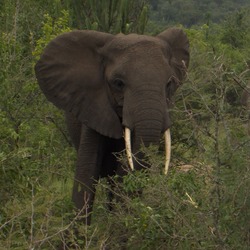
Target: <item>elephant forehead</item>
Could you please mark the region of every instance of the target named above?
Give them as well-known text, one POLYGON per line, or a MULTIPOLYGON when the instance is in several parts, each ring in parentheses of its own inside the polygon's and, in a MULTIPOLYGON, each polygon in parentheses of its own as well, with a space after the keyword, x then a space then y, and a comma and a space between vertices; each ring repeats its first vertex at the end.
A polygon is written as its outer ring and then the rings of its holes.
POLYGON ((157 48, 151 46, 147 49, 146 49, 142 47, 131 47, 125 50, 118 53, 110 53, 109 56, 111 58, 110 63, 111 61, 111 67, 124 70, 126 69, 129 70, 133 69, 133 75, 137 69, 140 71, 144 71, 148 70, 152 73, 153 70, 155 70, 155 73, 159 71, 165 71, 169 66, 169 58, 171 57, 166 57, 164 53, 162 53, 162 50, 157 47, 157 48))
POLYGON ((112 48, 112 50, 108 52, 106 58, 109 58, 111 62, 119 65, 131 67, 134 66, 143 67, 155 65, 155 66, 160 65, 167 67, 168 64, 171 57, 171 56, 170 52, 168 57, 167 55, 166 57, 167 53, 164 53, 162 48, 158 46, 153 42, 148 42, 142 41, 144 42, 141 42, 125 48, 112 48))
POLYGON ((146 53, 152 51, 161 50, 165 49, 166 45, 160 40, 154 37, 147 36, 143 35, 132 34, 128 35, 117 35, 111 42, 107 44, 106 48, 108 51, 112 51, 117 53, 121 53, 123 52, 127 53, 131 51, 138 53, 146 53))
POLYGON ((169 49, 168 45, 157 38, 153 37, 146 36, 140 35, 133 34, 129 35, 117 35, 106 47, 104 51, 105 58, 110 60, 106 60, 106 72, 108 76, 112 77, 112 75, 127 75, 133 74, 133 77, 135 77, 137 73, 141 76, 140 72, 144 72, 146 77, 147 73, 153 75, 158 74, 160 78, 161 76, 166 73, 166 69, 169 68, 169 61, 171 57, 171 52, 169 49))

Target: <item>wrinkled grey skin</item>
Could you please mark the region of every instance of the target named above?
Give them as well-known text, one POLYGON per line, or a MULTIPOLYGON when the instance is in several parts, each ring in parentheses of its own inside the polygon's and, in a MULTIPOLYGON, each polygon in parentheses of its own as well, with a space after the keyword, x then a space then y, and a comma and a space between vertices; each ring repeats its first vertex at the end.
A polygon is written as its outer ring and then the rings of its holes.
MULTIPOLYGON (((189 42, 184 32, 179 29, 171 28, 154 37, 134 34, 126 35, 114 35, 93 31, 73 31, 59 36, 49 43, 35 67, 36 76, 39 84, 47 99, 59 108, 65 111, 67 125, 72 140, 77 151, 77 161, 73 191, 73 200, 77 209, 83 209, 87 204, 87 213, 91 212, 95 191, 94 183, 101 177, 117 174, 123 175, 126 171, 119 164, 112 153, 124 150, 123 128, 128 127, 132 132, 132 150, 135 155, 143 142, 146 147, 150 144, 158 144, 163 132, 170 127, 170 120, 168 112, 170 99, 184 78, 189 61, 189 42)), ((135 162, 135 169, 140 169, 141 165, 135 162)), ((90 224, 90 216, 87 216, 86 223, 90 224)), ((136 154, 140 160, 142 154, 136 154)))

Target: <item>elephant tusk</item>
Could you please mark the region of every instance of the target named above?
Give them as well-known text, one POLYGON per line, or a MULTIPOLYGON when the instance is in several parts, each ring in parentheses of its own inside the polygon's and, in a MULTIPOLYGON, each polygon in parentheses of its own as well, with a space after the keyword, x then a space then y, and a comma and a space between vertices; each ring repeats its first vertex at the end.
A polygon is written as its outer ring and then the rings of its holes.
POLYGON ((169 167, 171 154, 171 138, 170 129, 167 129, 164 134, 165 140, 165 152, 166 156, 165 161, 165 167, 164 174, 167 175, 169 167))
POLYGON ((134 166, 132 157, 131 142, 131 132, 129 128, 125 127, 125 136, 124 134, 125 144, 126 152, 128 160, 129 165, 132 171, 134 170, 134 166))

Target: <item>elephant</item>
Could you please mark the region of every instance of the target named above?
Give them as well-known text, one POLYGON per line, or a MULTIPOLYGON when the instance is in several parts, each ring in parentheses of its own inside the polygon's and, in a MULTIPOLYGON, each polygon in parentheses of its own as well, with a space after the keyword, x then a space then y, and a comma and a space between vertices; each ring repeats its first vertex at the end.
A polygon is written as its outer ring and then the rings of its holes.
POLYGON ((81 215, 86 215, 85 222, 88 226, 91 221, 91 216, 95 193, 96 181, 100 178, 116 175, 123 176, 131 169, 139 170, 145 167, 150 167, 143 160, 144 155, 140 150, 141 146, 159 145, 161 137, 165 134, 167 154, 165 172, 167 172, 170 158, 170 134, 169 129, 171 125, 169 111, 172 96, 185 78, 189 61, 189 41, 185 32, 179 28, 171 27, 155 36, 132 34, 119 34, 115 35, 98 31, 86 30, 77 30, 61 34, 49 42, 35 66, 35 72, 38 83, 46 98, 57 107, 65 111, 65 118, 70 137, 77 152, 77 159, 72 196, 72 200, 75 205, 76 209, 83 210, 81 215), (124 150, 127 152, 128 166, 123 166, 113 154, 124 150))

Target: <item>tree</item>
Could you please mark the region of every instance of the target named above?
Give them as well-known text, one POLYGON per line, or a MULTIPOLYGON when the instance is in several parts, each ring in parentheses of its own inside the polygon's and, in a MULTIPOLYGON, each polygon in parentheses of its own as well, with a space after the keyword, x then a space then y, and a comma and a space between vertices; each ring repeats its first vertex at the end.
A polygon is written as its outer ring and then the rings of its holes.
POLYGON ((106 32, 117 33, 121 32, 124 33, 132 32, 143 33, 147 22, 149 8, 147 4, 147 1, 143 0, 136 1, 130 0, 87 0, 83 1, 79 0, 75 0, 72 5, 74 16, 74 22, 76 27, 82 29, 93 29, 102 31, 106 32))

